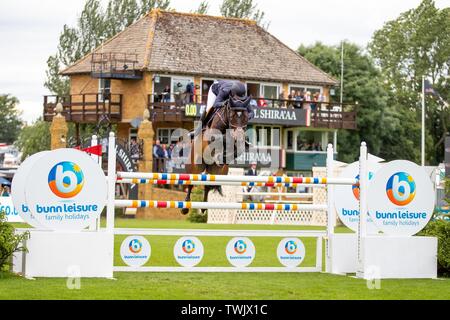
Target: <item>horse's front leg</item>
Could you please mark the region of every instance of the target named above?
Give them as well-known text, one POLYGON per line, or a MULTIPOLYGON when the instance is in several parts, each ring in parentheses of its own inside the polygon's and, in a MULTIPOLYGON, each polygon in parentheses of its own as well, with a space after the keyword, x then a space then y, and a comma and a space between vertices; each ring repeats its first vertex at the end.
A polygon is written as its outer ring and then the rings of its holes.
MULTIPOLYGON (((188 185, 188 189, 187 194, 185 200, 187 202, 191 201, 191 194, 193 187, 193 185, 188 185)), ((184 216, 185 215, 189 213, 189 209, 185 208, 181 210, 181 212, 184 216)))
MULTIPOLYGON (((204 189, 203 203, 204 202, 208 202, 208 195, 211 190, 212 189, 214 188, 210 186, 206 186, 205 184, 204 189)), ((206 209, 201 209, 202 214, 206 214, 204 213, 208 210, 206 209)))

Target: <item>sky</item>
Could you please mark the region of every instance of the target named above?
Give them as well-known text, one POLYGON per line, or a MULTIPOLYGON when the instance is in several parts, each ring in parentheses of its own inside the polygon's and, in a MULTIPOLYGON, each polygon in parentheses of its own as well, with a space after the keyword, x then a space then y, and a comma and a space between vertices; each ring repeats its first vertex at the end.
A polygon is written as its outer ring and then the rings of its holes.
MULTIPOLYGON (((18 107, 22 112, 22 118, 30 124, 42 115, 43 96, 51 93, 44 87, 47 58, 56 52, 59 36, 65 23, 74 27, 86 0, 0 0, 0 94, 10 94, 15 96, 21 101, 18 107)), ((293 49, 297 49, 300 44, 310 45, 318 41, 330 45, 338 45, 342 39, 353 42, 363 47, 367 45, 373 33, 382 27, 384 23, 397 18, 400 13, 416 7, 420 4, 421 0, 308 0, 256 0, 258 8, 265 12, 265 19, 270 21, 269 32, 293 49)), ((202 0, 171 0, 171 7, 182 12, 189 12, 197 8, 202 0)), ((210 0, 209 14, 220 15, 219 7, 222 0, 210 0)), ((450 0, 435 0, 436 7, 441 8, 450 6, 450 0)), ((105 7, 109 0, 100 0, 105 7)))

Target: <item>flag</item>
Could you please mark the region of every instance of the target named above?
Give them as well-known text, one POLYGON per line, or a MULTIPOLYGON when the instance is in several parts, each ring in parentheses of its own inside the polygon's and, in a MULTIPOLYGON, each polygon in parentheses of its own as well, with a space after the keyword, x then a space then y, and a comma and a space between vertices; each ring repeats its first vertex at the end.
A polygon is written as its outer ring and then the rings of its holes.
POLYGON ((80 146, 75 147, 73 148, 87 153, 88 153, 99 156, 103 155, 102 154, 102 145, 95 145, 97 146, 93 146, 82 149, 80 146))
POLYGON ((428 80, 424 80, 424 88, 425 94, 430 94, 435 96, 439 96, 439 95, 435 89, 434 90, 431 84, 428 80))

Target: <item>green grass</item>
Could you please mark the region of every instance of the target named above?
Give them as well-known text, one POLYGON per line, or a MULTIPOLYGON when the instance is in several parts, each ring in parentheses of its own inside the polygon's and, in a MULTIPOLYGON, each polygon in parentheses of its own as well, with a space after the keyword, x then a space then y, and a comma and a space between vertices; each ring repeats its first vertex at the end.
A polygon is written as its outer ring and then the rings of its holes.
MULTIPOLYGON (((381 289, 368 289, 366 281, 350 277, 330 275, 322 273, 211 273, 135 273, 116 272, 114 276, 116 280, 102 279, 81 279, 81 290, 71 290, 67 288, 67 279, 43 278, 28 280, 18 276, 3 273, 0 278, 0 299, 405 299, 450 299, 450 279, 436 280, 381 280, 381 289)), ((316 227, 243 225, 218 225, 194 224, 187 221, 116 219, 116 227, 128 228, 231 229, 311 230, 324 228, 316 227)), ((148 236, 152 249, 152 256, 147 266, 177 266, 173 255, 173 245, 179 237, 165 236, 148 236)), ((204 245, 205 255, 199 266, 230 266, 224 253, 229 237, 200 237, 204 245)), ((253 241, 257 250, 252 266, 280 266, 275 251, 280 238, 268 238, 253 237, 253 241)), ((315 262, 315 238, 302 238, 306 248, 306 255, 302 266, 313 266, 315 262)), ((124 265, 119 255, 120 245, 125 236, 115 236, 115 265, 124 265)), ((338 227, 335 232, 350 232, 345 227, 338 227)), ((17 227, 25 227, 18 224, 17 227)))

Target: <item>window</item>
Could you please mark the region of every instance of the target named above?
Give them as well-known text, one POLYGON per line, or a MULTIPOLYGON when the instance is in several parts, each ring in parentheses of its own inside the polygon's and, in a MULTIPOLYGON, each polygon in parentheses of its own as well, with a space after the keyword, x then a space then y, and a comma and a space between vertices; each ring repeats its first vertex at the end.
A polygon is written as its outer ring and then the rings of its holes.
POLYGON ((129 140, 134 139, 132 138, 137 139, 138 131, 139 130, 135 128, 131 128, 129 131, 129 140))
POLYGON ((325 131, 317 131, 294 129, 290 129, 285 131, 286 132, 284 140, 284 144, 287 151, 294 152, 326 152, 327 143, 333 140, 333 132, 325 131))
POLYGON ((279 93, 279 87, 275 85, 263 85, 262 88, 262 94, 264 98, 273 99, 278 99, 279 93))
POLYGON ((292 130, 288 130, 287 132, 286 130, 286 140, 287 138, 286 145, 286 149, 289 150, 294 150, 294 132, 292 130))
POLYGON ((297 143, 297 151, 323 151, 322 142, 322 132, 314 131, 304 131, 298 130, 297 133, 296 137, 297 143))
POLYGON ((257 126, 255 127, 256 133, 256 145, 259 147, 280 147, 281 128, 279 127, 263 126, 257 126))
POLYGON ((109 79, 99 79, 99 92, 98 90, 99 96, 99 101, 102 102, 105 100, 110 100, 111 86, 111 80, 109 79))
POLYGON ((172 133, 173 133, 175 129, 173 128, 161 128, 157 130, 157 140, 160 140, 161 144, 169 144, 174 143, 170 140, 172 140, 172 133))

